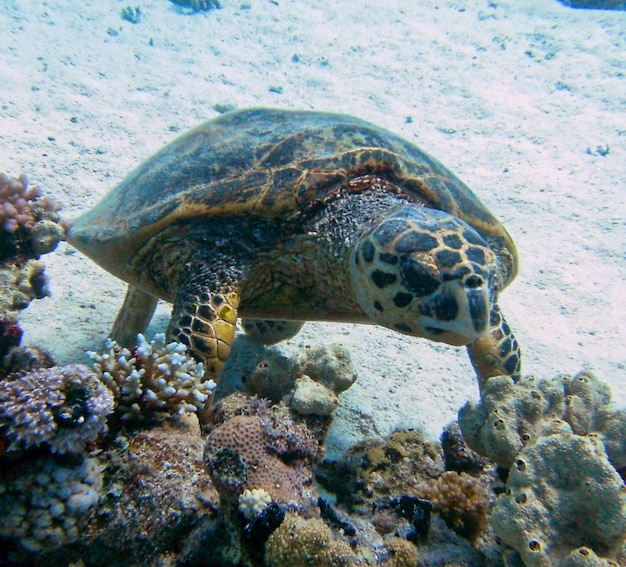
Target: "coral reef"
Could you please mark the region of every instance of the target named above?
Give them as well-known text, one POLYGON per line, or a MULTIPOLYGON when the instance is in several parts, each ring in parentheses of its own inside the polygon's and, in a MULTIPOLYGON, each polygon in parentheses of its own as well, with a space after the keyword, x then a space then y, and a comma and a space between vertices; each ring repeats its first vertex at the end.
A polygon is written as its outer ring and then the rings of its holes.
POLYGON ((518 455, 508 477, 505 494, 498 499, 490 519, 495 532, 505 543, 516 550, 527 567, 541 567, 560 564, 569 555, 573 562, 572 550, 585 546, 602 555, 613 559, 626 541, 626 486, 608 460, 602 444, 597 438, 566 433, 557 433, 543 438, 522 450, 518 455))
POLYGON ((302 422, 296 421, 288 409, 275 406, 270 408, 259 406, 259 411, 253 415, 234 415, 215 427, 208 437, 205 448, 205 461, 207 469, 223 501, 235 505, 245 490, 262 489, 270 495, 272 500, 283 504, 301 500, 312 481, 312 465, 319 456, 320 446, 315 434, 302 422))
POLYGON ((61 204, 44 195, 39 187, 30 187, 27 177, 23 174, 18 178, 11 178, 0 172, 0 263, 10 257, 16 257, 35 258, 41 255, 52 251, 64 236, 66 225, 60 222, 58 212, 61 208, 61 204))
POLYGON ((421 483, 416 489, 419 498, 429 500, 432 504, 434 513, 439 514, 446 523, 450 529, 472 541, 476 541, 487 527, 488 517, 490 511, 491 499, 488 492, 488 488, 483 480, 471 476, 466 473, 457 473, 453 471, 446 471, 437 478, 430 481, 421 483))
POLYGON ((40 299, 49 295, 48 281, 46 276, 44 263, 38 260, 29 259, 23 263, 5 262, 0 263, 0 314, 23 310, 35 299, 40 299))
POLYGON ((54 453, 82 453, 88 443, 93 441, 106 431, 106 417, 113 411, 113 398, 110 392, 85 365, 69 365, 33 370, 23 375, 14 374, 0 381, 0 435, 9 442, 7 452, 20 451, 42 446, 54 453))
POLYGON ((269 567, 282 567, 286 565, 293 567, 308 567, 315 565, 321 567, 335 567, 355 565, 359 564, 357 556, 346 541, 334 535, 330 528, 321 520, 317 518, 306 519, 294 514, 288 514, 282 523, 269 538, 266 545, 265 558, 265 564, 269 567))
POLYGON ((243 382, 246 389, 249 393, 266 399, 276 404, 280 402, 284 397, 290 394, 293 390, 297 376, 291 360, 281 353, 276 350, 269 350, 267 354, 260 360, 252 372, 243 378, 243 382))
POLYGON ((186 412, 201 412, 215 387, 215 382, 204 380, 204 371, 202 363, 197 363, 186 351, 184 345, 175 342, 165 345, 165 335, 158 334, 149 344, 142 334, 138 336, 138 346, 131 351, 126 348, 122 348, 114 341, 107 339, 104 353, 88 352, 94 363, 94 368, 97 374, 113 393, 116 401, 116 412, 124 422, 148 421, 161 418, 168 415, 180 415, 186 412))
POLYGON ((348 351, 342 344, 312 345, 303 347, 296 355, 294 359, 290 359, 274 351, 270 351, 259 363, 252 373, 246 378, 244 383, 248 392, 266 398, 275 403, 283 401, 301 415, 311 415, 330 416, 339 404, 338 394, 349 388, 355 381, 357 376, 348 351))
POLYGON ((339 461, 323 461, 318 468, 316 478, 326 489, 336 494, 337 504, 371 523, 378 533, 384 537, 397 536, 419 544, 419 555, 424 557, 424 565, 429 565, 428 554, 424 550, 447 541, 447 552, 453 555, 461 551, 480 557, 481 551, 470 551, 489 527, 487 520, 493 498, 490 485, 496 481, 490 472, 481 469, 482 477, 474 477, 468 474, 444 470, 441 448, 435 443, 427 441, 419 430, 398 430, 385 440, 369 441, 357 444, 339 461), (434 534, 428 527, 432 525, 436 526, 434 534), (456 533, 466 539, 455 538, 456 533), (431 522, 431 510, 435 521, 431 522))
POLYGON ((479 475, 486 469, 491 466, 491 462, 486 458, 472 450, 468 447, 462 435, 458 422, 452 422, 445 427, 440 437, 440 441, 444 457, 445 469, 462 473, 462 472, 474 475, 479 475))
POLYGON ((0 172, 0 376, 8 373, 5 367, 5 357, 20 344, 22 333, 17 321, 17 312, 26 308, 32 300, 49 296, 48 283, 43 262, 39 261, 40 255, 53 251, 64 236, 68 225, 60 219, 58 213, 62 205, 42 194, 40 187, 30 187, 26 176, 22 175, 17 179, 0 172))
POLYGON ((626 465, 626 434, 623 425, 626 421, 626 412, 612 409, 610 390, 590 371, 583 371, 574 376, 559 376, 553 379, 538 379, 531 376, 522 378, 517 382, 506 376, 490 378, 482 392, 480 402, 467 404, 459 411, 459 424, 466 441, 471 448, 507 469, 512 466, 519 452, 525 447, 550 434, 573 432, 579 435, 596 435, 606 442, 606 448, 615 467, 619 469, 626 465))
POLYGON ((79 532, 93 512, 99 500, 102 483, 101 473, 95 461, 79 455, 59 456, 46 455, 24 460, 17 466, 3 466, 0 478, 0 536, 17 539, 25 549, 32 551, 40 551, 78 540, 79 532))

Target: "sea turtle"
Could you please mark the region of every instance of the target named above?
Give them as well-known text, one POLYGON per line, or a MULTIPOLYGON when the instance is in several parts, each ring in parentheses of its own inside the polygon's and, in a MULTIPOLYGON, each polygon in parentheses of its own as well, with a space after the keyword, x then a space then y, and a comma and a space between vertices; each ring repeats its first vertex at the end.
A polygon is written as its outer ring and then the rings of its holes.
POLYGON ((231 350, 238 316, 244 317, 243 328, 268 344, 293 336, 307 319, 379 324, 399 332, 459 346, 466 344, 480 383, 490 376, 520 374, 519 348, 497 305, 497 295, 517 274, 517 254, 510 235, 464 183, 428 154, 392 133, 357 118, 333 113, 256 108, 227 113, 202 124, 174 140, 128 175, 95 208, 79 217, 68 235, 71 244, 130 285, 111 336, 124 344, 132 341, 149 323, 159 298, 174 304, 167 336, 186 345, 205 365, 206 376, 217 379, 231 350))

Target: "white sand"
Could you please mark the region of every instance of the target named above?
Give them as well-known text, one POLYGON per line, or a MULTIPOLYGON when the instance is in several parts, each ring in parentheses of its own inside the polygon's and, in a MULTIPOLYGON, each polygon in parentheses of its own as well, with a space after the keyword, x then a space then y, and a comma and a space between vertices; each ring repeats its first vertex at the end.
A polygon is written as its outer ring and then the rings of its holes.
MULTIPOLYGON (((0 8, 0 170, 17 176, 21 171, 63 203, 70 218, 93 205, 134 167, 182 131, 216 115, 214 104, 244 107, 259 105, 347 112, 371 121, 413 140, 456 172, 506 225, 518 243, 522 272, 501 298, 502 307, 523 348, 525 372, 548 377, 590 366, 611 385, 619 405, 626 403, 626 77, 626 13, 567 9, 555 0, 398 0, 314 1, 223 0, 222 10, 190 16, 166 0, 47 0, 43 2, 4 0, 0 8), (120 19, 122 7, 139 5, 144 16, 137 26, 120 19), (604 157, 595 151, 598 146, 610 148, 604 157)), ((477 389, 465 351, 366 326, 310 324, 291 344, 292 349, 304 342, 340 341, 349 345, 360 372, 359 382, 345 396, 330 443, 337 450, 359 435, 384 434, 395 426, 423 424, 436 436, 466 400, 477 398, 477 389)), ((22 317, 26 341, 52 349, 60 361, 85 360, 84 350, 100 348, 125 293, 123 285, 65 244, 56 253, 45 257, 54 296, 33 303, 22 317)), ((237 350, 230 376, 255 362, 244 340, 237 350)), ((149 332, 164 330, 169 309, 163 305, 149 332)))

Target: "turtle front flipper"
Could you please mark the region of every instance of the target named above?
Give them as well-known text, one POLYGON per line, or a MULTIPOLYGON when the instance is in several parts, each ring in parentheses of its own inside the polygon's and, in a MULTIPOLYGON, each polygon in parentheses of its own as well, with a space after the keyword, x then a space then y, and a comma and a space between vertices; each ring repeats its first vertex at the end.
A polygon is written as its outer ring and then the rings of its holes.
POLYGON ((467 346, 469 357, 477 375, 481 392, 490 377, 502 375, 510 375, 515 381, 519 380, 521 369, 521 356, 518 343, 511 330, 504 318, 498 305, 493 303, 490 315, 490 330, 488 334, 474 341, 467 346))
POLYGON ((265 345, 271 345, 291 338, 299 332, 304 323, 300 321, 276 320, 271 320, 246 318, 241 321, 243 329, 246 333, 254 342, 265 345))
POLYGON ((119 344, 126 347, 136 346, 137 342, 137 335, 144 332, 151 320, 157 305, 158 299, 129 284, 123 304, 117 316, 109 336, 119 344))
POLYGON ((235 336, 236 324, 240 296, 234 287, 226 286, 213 290, 192 285, 186 285, 179 293, 174 303, 172 316, 168 329, 168 337, 185 345, 195 357, 204 364, 206 380, 213 379, 216 383, 229 356, 235 336))

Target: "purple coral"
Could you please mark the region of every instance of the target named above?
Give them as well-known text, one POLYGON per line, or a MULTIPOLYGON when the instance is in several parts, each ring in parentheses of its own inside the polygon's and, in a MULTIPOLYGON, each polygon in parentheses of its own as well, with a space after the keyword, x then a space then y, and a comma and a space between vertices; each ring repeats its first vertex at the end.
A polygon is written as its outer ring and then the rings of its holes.
POLYGON ((63 237, 67 227, 59 218, 58 212, 61 208, 61 204, 48 197, 43 195, 41 188, 37 186, 30 187, 28 179, 24 173, 17 178, 10 177, 4 173, 0 173, 0 260, 5 260, 12 257, 22 255, 26 257, 35 258, 42 254, 52 251, 63 237))

